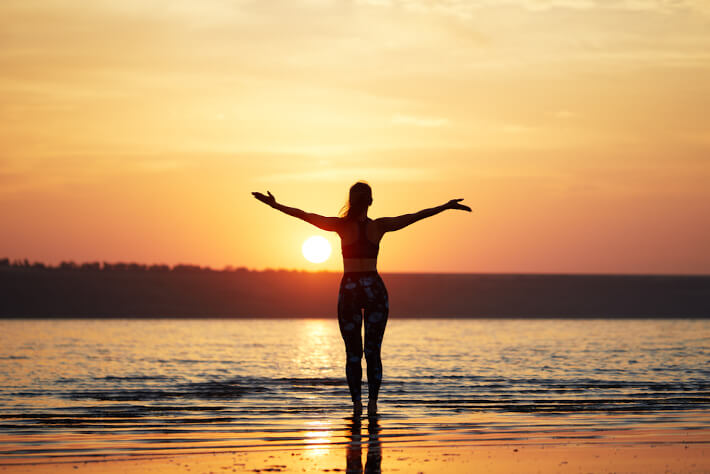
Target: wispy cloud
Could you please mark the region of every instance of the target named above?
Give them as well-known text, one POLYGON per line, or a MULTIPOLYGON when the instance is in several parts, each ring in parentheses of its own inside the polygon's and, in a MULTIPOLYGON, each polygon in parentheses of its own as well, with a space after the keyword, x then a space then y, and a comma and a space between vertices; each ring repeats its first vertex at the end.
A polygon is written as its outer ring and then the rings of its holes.
MULTIPOLYGON (((76 2, 53 0, 6 0, 0 2, 0 71, 0 142, 8 156, 30 156, 36 146, 45 154, 65 155, 80 151, 190 150, 305 149, 309 155, 376 146, 462 146, 471 142, 494 148, 520 140, 539 144, 591 142, 598 137, 645 136, 658 100, 675 119, 665 127, 707 129, 707 85, 710 66, 707 0, 414 0, 343 2, 312 0, 173 2, 160 10, 140 0, 76 2), (560 121, 574 118, 571 111, 586 118, 584 131, 572 120, 565 136, 555 133, 560 121), (618 124, 619 112, 630 99, 636 103, 627 110, 638 118, 618 124), (546 141, 529 139, 534 132, 554 137, 546 141)), ((168 169, 174 164, 144 165, 145 169, 168 169)))
POLYGON ((553 114, 554 117, 561 120, 572 119, 578 117, 578 114, 569 110, 565 109, 556 110, 553 114))
POLYGON ((419 127, 441 127, 449 124, 449 119, 438 117, 427 117, 407 115, 399 114, 395 114, 391 120, 393 124, 400 125, 409 125, 419 127))
POLYGON ((534 129, 532 127, 520 124, 511 123, 509 124, 505 124, 500 126, 500 130, 505 133, 510 134, 519 134, 528 132, 534 129))
POLYGON ((158 173, 162 172, 176 170, 190 166, 194 164, 186 160, 179 160, 167 158, 159 159, 152 158, 154 159, 147 159, 139 161, 136 164, 135 169, 139 171, 154 172, 158 173))
POLYGON ((385 181, 416 181, 437 179, 441 173, 435 169, 427 168, 381 167, 338 167, 313 169, 305 171, 296 170, 288 172, 258 176, 255 180, 261 182, 284 182, 288 181, 319 182, 336 182, 347 180, 359 179, 385 181))
POLYGON ((119 177, 127 179, 141 175, 154 175, 167 174, 188 167, 194 167, 197 159, 178 159, 156 156, 143 157, 139 156, 107 156, 101 157, 82 155, 36 158, 0 158, 0 195, 47 191, 61 191, 76 185, 113 180, 119 177))
POLYGON ((420 11, 450 13, 460 16, 469 17, 468 12, 485 8, 510 6, 523 8, 534 11, 562 8, 582 10, 597 9, 637 11, 641 10, 652 11, 666 11, 679 10, 708 11, 708 4, 703 0, 566 0, 360 0, 361 4, 376 6, 382 6, 404 8, 420 11))

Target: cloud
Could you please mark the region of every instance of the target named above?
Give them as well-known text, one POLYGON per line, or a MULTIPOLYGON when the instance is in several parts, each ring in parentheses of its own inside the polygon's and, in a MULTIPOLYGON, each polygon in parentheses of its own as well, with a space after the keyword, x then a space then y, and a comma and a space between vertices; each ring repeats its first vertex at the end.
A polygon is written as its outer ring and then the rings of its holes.
POLYGON ((554 112, 553 116, 558 119, 562 120, 575 118, 579 116, 577 113, 570 111, 566 109, 561 109, 554 112))
POLYGON ((500 130, 505 133, 510 134, 519 134, 528 132, 533 130, 533 128, 525 125, 519 124, 509 123, 511 124, 505 124, 500 126, 500 130))
POLYGON ((155 156, 148 157, 123 155, 119 156, 95 156, 78 154, 39 158, 24 157, 20 158, 0 158, 0 195, 47 191, 63 191, 72 186, 109 181, 119 178, 129 180, 140 175, 167 175, 175 171, 190 167, 194 168, 199 158, 183 159, 155 156))
POLYGON ((423 127, 427 128, 432 127, 441 127, 449 124, 449 120, 445 118, 435 117, 426 117, 396 114, 392 118, 392 123, 396 125, 410 125, 418 127, 423 127))
MULTIPOLYGON (((87 154, 101 153, 206 150, 228 151, 317 148, 306 153, 325 155, 335 146, 344 149, 380 146, 459 146, 471 142, 494 147, 519 143, 579 143, 619 136, 657 137, 642 119, 669 110, 668 127, 707 129, 707 81, 710 59, 706 0, 404 0, 359 2, 280 0, 266 2, 219 0, 197 3, 186 0, 147 3, 141 0, 76 2, 60 0, 0 0, 0 124, 0 142, 8 156, 87 154), (566 108, 585 114, 585 128, 571 121, 567 135, 556 134, 557 121, 574 118, 566 108), (520 124, 536 126, 528 136, 520 124)), ((144 169, 168 169, 171 164, 146 164, 144 169)))
POLYGON ((327 181, 336 182, 346 180, 351 180, 355 177, 360 177, 367 180, 390 181, 416 181, 437 179, 441 171, 429 168, 387 167, 373 167, 354 167, 322 168, 305 171, 296 171, 264 175, 255 179, 260 182, 282 182, 287 181, 320 182, 327 181))
POLYGON ((193 164, 185 160, 178 160, 166 158, 161 159, 149 159, 138 161, 134 169, 138 171, 153 172, 157 172, 157 173, 175 170, 190 166, 193 164))
POLYGON ((456 16, 468 18, 472 17, 472 12, 480 9, 502 7, 516 7, 534 11, 541 11, 555 9, 591 10, 594 9, 667 12, 677 10, 688 10, 708 13, 710 9, 705 0, 401 0, 397 1, 389 0, 360 0, 360 4, 373 6, 405 8, 415 11, 434 13, 448 13, 456 16))

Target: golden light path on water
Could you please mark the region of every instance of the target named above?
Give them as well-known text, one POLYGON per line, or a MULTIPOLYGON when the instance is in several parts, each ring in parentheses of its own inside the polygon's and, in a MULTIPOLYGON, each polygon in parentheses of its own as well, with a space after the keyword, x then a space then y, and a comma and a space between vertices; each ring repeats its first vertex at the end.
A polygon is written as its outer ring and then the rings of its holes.
POLYGON ((298 329, 298 334, 294 336, 299 341, 293 361, 296 366, 301 367, 301 376, 321 376, 324 367, 336 367, 340 364, 336 356, 342 344, 339 334, 332 324, 325 320, 307 320, 298 329))
POLYGON ((328 421, 317 420, 306 422, 306 430, 303 434, 305 438, 306 447, 312 455, 325 455, 329 450, 329 445, 335 441, 334 436, 334 432, 330 430, 332 423, 328 421))

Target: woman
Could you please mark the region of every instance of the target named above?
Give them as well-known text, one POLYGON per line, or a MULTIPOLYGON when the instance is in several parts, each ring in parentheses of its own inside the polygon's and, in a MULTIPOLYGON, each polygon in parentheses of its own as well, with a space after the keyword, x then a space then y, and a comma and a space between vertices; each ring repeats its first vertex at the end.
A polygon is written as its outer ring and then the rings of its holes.
POLYGON ((368 391, 368 415, 376 415, 378 395, 382 377, 380 350, 388 315, 388 295, 384 284, 377 271, 376 265, 380 241, 385 233, 399 230, 424 218, 432 216, 448 209, 471 211, 469 207, 459 203, 463 199, 455 199, 439 206, 396 217, 369 219, 366 212, 373 201, 371 188, 366 182, 357 182, 350 189, 348 202, 341 213, 341 217, 326 217, 279 204, 268 190, 267 195, 257 192, 252 193, 255 198, 284 213, 303 220, 323 230, 337 232, 341 239, 344 273, 340 286, 337 306, 339 326, 347 351, 346 374, 355 413, 362 412, 361 391, 363 344, 361 334, 362 321, 364 315, 365 329, 364 352, 367 363, 368 391))

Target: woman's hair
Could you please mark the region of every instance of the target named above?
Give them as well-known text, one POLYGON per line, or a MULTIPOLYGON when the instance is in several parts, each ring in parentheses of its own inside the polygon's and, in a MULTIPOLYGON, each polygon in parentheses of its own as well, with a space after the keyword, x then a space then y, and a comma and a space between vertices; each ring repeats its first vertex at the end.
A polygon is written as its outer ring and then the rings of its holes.
POLYGON ((372 191, 370 185, 363 181, 359 181, 350 187, 348 201, 343 207, 340 212, 340 216, 346 219, 350 219, 360 214, 368 208, 372 203, 372 191))

